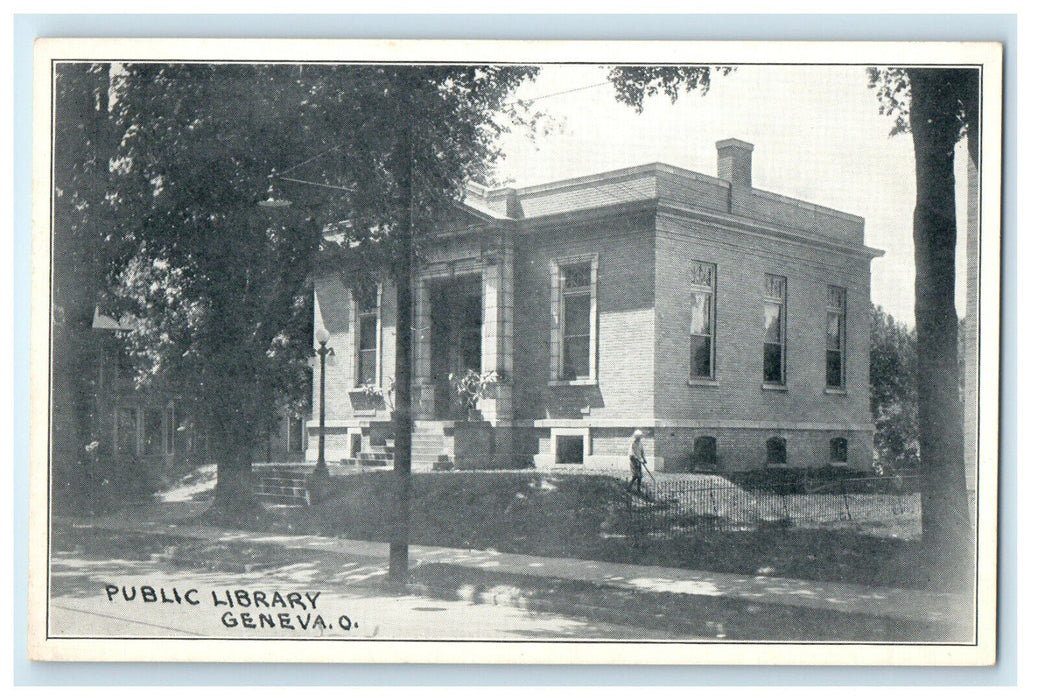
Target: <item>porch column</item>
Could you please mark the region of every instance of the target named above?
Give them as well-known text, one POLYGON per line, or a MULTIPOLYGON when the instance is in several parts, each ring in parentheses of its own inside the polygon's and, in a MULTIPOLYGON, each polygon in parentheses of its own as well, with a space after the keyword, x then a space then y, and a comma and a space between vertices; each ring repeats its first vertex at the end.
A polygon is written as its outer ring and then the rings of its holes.
POLYGON ((483 289, 482 372, 496 371, 504 377, 504 381, 496 385, 493 396, 482 401, 480 406, 485 418, 493 422, 512 419, 512 388, 513 276, 513 255, 510 247, 504 246, 500 252, 496 263, 485 267, 483 271, 483 289))
POLYGON ((414 380, 412 386, 412 408, 415 419, 430 420, 434 418, 434 391, 431 375, 431 322, 428 277, 418 277, 414 294, 414 317, 413 356, 414 380))

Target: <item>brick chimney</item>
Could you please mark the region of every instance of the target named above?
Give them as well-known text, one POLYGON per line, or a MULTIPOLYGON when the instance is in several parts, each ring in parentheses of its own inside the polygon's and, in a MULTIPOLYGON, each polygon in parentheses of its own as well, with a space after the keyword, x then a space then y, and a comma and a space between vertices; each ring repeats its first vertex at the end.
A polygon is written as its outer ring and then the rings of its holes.
POLYGON ((752 185, 752 158, 753 144, 736 139, 731 138, 716 142, 718 165, 718 177, 731 183, 729 206, 729 212, 738 213, 751 195, 752 185))

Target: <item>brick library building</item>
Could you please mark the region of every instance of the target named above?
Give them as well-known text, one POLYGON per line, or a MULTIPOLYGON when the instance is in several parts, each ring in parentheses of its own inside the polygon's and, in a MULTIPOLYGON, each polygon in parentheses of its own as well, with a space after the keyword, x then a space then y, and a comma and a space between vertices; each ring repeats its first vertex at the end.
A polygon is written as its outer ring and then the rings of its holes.
MULTIPOLYGON (((489 189, 470 184, 457 222, 435 238, 415 274, 412 394, 415 423, 412 458, 415 470, 449 468, 626 469, 632 432, 641 429, 649 468, 666 472, 711 471, 722 473, 773 468, 870 470, 873 452, 869 389, 870 261, 882 252, 864 245, 863 218, 752 187, 752 144, 729 138, 717 143, 717 177, 656 163, 530 187, 489 189)), ((389 462, 397 297, 388 282, 367 290, 352 290, 340 275, 325 275, 315 283, 315 329, 326 330, 334 355, 326 367, 326 456, 330 470, 389 462)), ((316 458, 318 421, 309 421, 308 459, 316 458)), ((319 369, 315 368, 313 417, 319 415, 319 369)))

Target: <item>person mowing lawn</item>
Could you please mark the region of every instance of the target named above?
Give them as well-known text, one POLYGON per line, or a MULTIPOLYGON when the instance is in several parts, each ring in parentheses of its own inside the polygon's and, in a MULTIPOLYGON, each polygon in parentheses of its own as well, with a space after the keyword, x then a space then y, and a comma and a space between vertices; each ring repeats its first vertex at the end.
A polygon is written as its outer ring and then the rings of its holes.
POLYGON ((631 478, 627 488, 630 489, 636 486, 638 492, 641 493, 642 481, 642 471, 647 462, 644 453, 644 448, 642 442, 643 434, 641 430, 635 430, 633 434, 629 454, 631 474, 631 478))

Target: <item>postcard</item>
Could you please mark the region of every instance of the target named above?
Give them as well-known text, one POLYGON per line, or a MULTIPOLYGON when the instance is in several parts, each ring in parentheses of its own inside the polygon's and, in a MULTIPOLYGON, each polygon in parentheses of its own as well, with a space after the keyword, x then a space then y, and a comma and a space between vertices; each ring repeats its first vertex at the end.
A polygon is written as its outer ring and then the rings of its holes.
POLYGON ((38 39, 35 52, 31 384, 30 658, 44 660, 649 664, 991 665, 996 659, 1002 46, 976 43, 594 42, 38 39))

